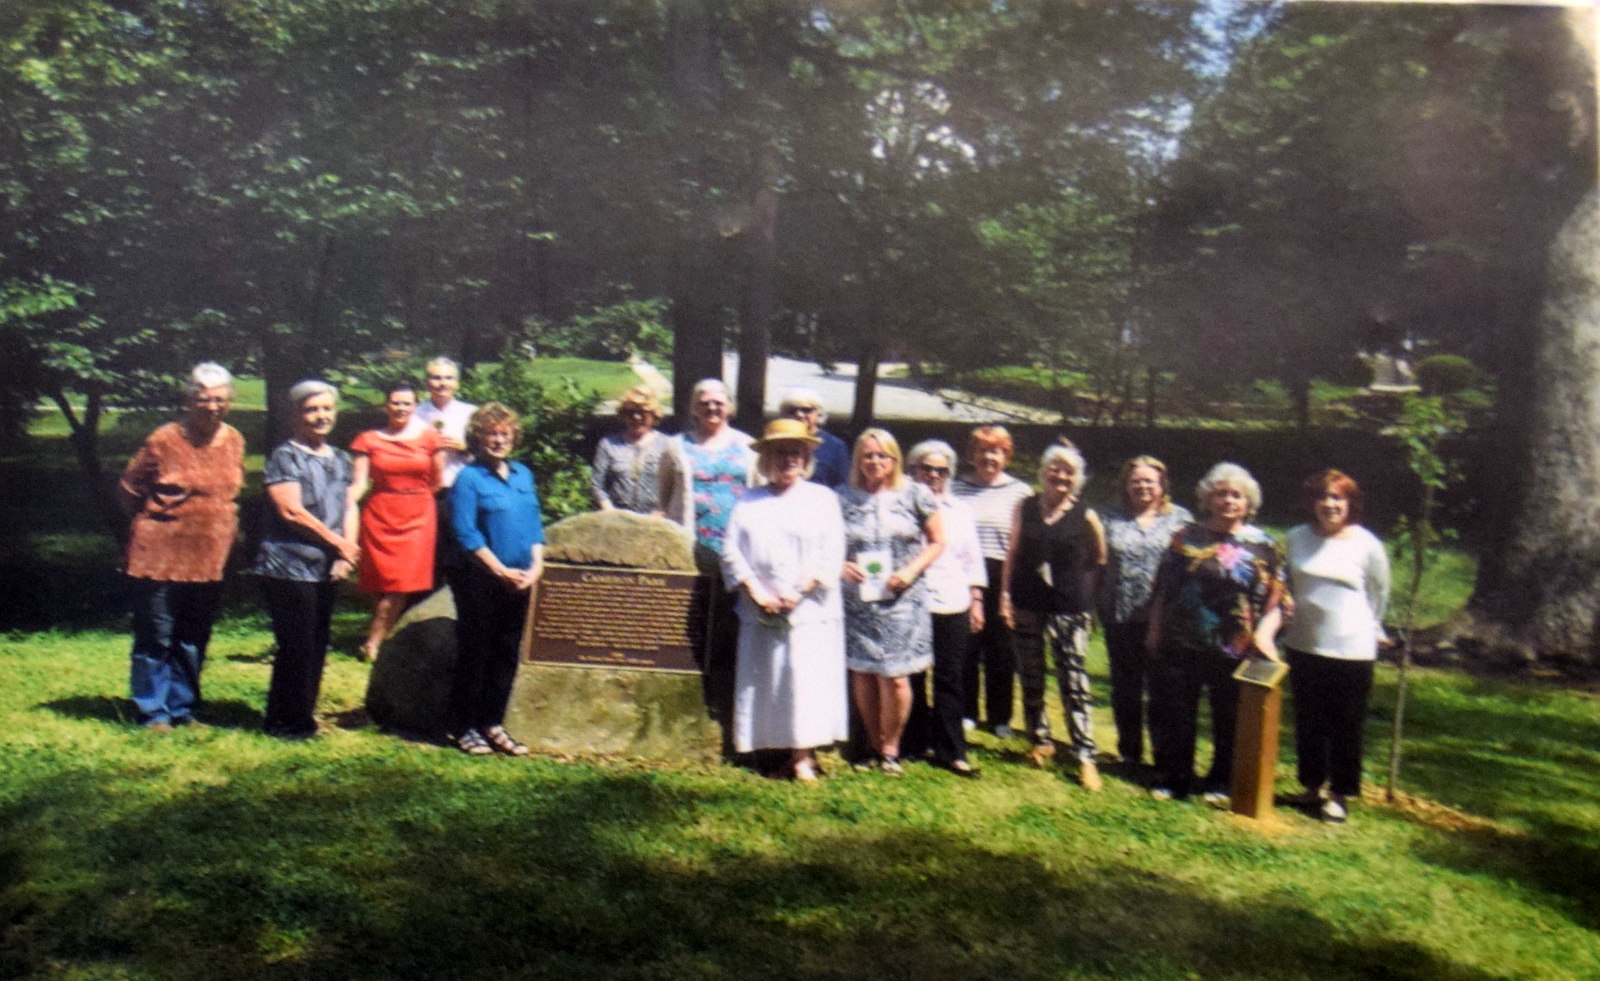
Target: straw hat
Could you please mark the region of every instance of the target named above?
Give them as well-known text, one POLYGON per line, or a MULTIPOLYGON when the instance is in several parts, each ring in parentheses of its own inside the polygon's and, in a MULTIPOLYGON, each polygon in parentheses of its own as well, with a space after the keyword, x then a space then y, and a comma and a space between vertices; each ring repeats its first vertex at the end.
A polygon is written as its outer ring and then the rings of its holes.
POLYGON ((801 442, 814 449, 822 442, 820 438, 811 435, 806 424, 798 420, 783 418, 777 418, 766 424, 762 438, 753 442, 752 446, 758 451, 773 443, 784 442, 801 442))

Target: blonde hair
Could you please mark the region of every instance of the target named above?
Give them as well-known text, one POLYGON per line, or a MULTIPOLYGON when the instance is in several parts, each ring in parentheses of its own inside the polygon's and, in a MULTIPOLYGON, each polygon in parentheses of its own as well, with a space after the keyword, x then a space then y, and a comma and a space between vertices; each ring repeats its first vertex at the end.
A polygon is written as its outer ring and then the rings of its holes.
POLYGON ((1077 447, 1069 441, 1062 439, 1052 444, 1041 454, 1040 469, 1041 475, 1057 462, 1065 462, 1071 465, 1075 472, 1071 485, 1070 493, 1074 498, 1079 495, 1087 476, 1086 462, 1077 447))
POLYGON ((892 458, 894 466, 888 484, 891 489, 899 490, 903 487, 905 479, 902 453, 898 443, 893 435, 882 428, 873 427, 865 430, 856 438, 853 448, 849 485, 853 488, 861 489, 860 464, 866 441, 871 440, 877 442, 882 450, 892 458))
POLYGON ((475 455, 481 450, 482 438, 490 430, 501 428, 508 428, 512 435, 513 447, 520 441, 521 431, 520 419, 515 411, 498 402, 492 401, 479 406, 470 416, 466 431, 466 441, 475 455))
POLYGON ((1132 503, 1127 494, 1127 484, 1134 470, 1143 467, 1151 469, 1158 474, 1160 489, 1160 502, 1157 513, 1168 514, 1173 508, 1170 492, 1170 477, 1166 465, 1157 458, 1147 455, 1139 455, 1124 462, 1118 469, 1116 479, 1120 501, 1125 508, 1132 508, 1132 503))
POLYGON ((815 469, 814 451, 810 443, 802 440, 773 440, 769 442, 764 441, 757 452, 756 471, 765 479, 771 480, 769 471, 777 459, 777 450, 780 445, 787 443, 794 443, 805 448, 807 461, 804 471, 804 478, 811 479, 815 469))
POLYGON ((659 420, 661 413, 661 405, 659 399, 651 388, 646 385, 639 385, 630 389, 621 396, 618 405, 619 414, 624 410, 630 408, 636 408, 659 420))

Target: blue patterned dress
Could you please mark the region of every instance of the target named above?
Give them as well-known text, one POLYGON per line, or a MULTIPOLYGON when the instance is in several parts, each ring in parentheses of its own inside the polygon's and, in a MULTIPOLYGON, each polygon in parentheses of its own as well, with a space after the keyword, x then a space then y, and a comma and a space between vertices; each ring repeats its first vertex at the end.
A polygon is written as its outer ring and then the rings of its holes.
MULTIPOLYGON (((932 626, 929 591, 924 577, 920 576, 908 588, 892 598, 872 603, 861 601, 858 583, 844 582, 847 666, 851 670, 887 677, 902 677, 930 668, 932 661, 932 626)), ((926 486, 906 480, 900 489, 872 493, 848 486, 838 490, 845 527, 847 555, 852 562, 862 550, 889 549, 895 568, 904 568, 927 543, 922 527, 939 506, 926 486)))
POLYGON ((697 543, 719 555, 733 510, 746 488, 749 477, 752 452, 746 445, 729 441, 716 449, 709 449, 686 439, 683 444, 691 472, 694 514, 694 531, 697 543))

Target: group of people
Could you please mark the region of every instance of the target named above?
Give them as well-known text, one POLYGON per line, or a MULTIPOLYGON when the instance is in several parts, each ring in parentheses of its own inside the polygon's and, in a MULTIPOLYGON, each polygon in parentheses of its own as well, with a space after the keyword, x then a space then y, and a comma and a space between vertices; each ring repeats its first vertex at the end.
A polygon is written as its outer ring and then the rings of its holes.
MULTIPOLYGON (((526 466, 511 459, 520 433, 517 414, 496 402, 477 407, 455 399, 460 369, 447 358, 428 364, 425 401, 414 383, 396 382, 384 390, 385 426, 358 434, 346 452, 328 442, 339 412, 339 391, 325 380, 302 380, 285 394, 293 433, 267 455, 263 476, 268 501, 260 541, 248 570, 258 578, 277 642, 262 728, 271 735, 298 740, 316 735, 315 707, 328 648, 336 582, 355 574, 359 588, 377 600, 362 654, 370 661, 411 598, 448 579, 457 603, 458 654, 448 705, 448 727, 458 746, 472 755, 529 753, 501 725, 515 673, 517 647, 530 591, 542 570, 543 529, 533 476, 526 466)), ((125 570, 135 586, 131 690, 141 724, 158 733, 191 722, 226 562, 240 530, 235 500, 243 482, 243 437, 223 420, 235 394, 232 376, 222 366, 204 362, 191 372, 184 418, 154 431, 124 469, 118 492, 131 521, 125 570)))
MULTIPOLYGON (((1004 427, 977 426, 962 457, 945 441, 923 440, 904 453, 891 432, 871 427, 848 445, 822 428, 826 411, 815 392, 792 390, 758 440, 730 426, 733 402, 720 380, 695 385, 683 433, 659 433, 660 404, 648 386, 629 390, 619 402, 620 431, 599 441, 592 472, 595 505, 664 517, 684 526, 703 570, 717 578, 708 676, 727 663, 722 719, 737 753, 784 753, 782 770, 803 783, 819 778, 816 749, 853 739, 855 767, 900 776, 904 759, 925 754, 955 774, 976 778, 966 734, 980 725, 1011 739, 1015 682, 1021 680, 1023 733, 1039 766, 1056 752, 1046 707, 1047 643, 1053 655, 1073 765, 1084 788, 1100 790, 1086 653, 1096 619, 1105 633, 1120 760, 1143 765, 1147 717, 1154 754, 1153 797, 1226 799, 1231 776, 1238 665, 1247 658, 1288 658, 1300 775, 1308 804, 1338 822, 1359 790, 1363 724, 1389 586, 1384 546, 1361 525, 1361 488, 1347 475, 1328 469, 1305 483, 1310 521, 1289 531, 1286 550, 1250 521, 1262 503, 1258 482, 1236 463, 1216 464, 1197 485, 1198 518, 1172 500, 1166 466, 1149 455, 1127 460, 1116 473, 1117 505, 1101 515, 1082 501, 1086 461, 1070 440, 1058 440, 1040 456, 1038 489, 1007 473, 1015 447, 1004 427), (1211 703, 1213 762, 1198 782, 1193 771, 1201 691, 1211 703)), ((532 474, 512 457, 520 431, 514 412, 493 402, 477 408, 455 399, 459 369, 443 357, 429 364, 426 399, 409 383, 385 391, 386 426, 358 435, 347 453, 327 443, 339 409, 336 389, 313 379, 289 390, 295 434, 269 454, 264 477, 271 509, 252 571, 260 577, 277 644, 264 728, 288 739, 311 736, 336 581, 352 574, 377 603, 363 652, 371 658, 411 596, 447 579, 456 597, 459 652, 447 722, 456 745, 468 754, 528 754, 502 725, 530 590, 541 574, 543 532, 532 474)), ((132 688, 142 722, 160 730, 190 720, 226 557, 235 537, 244 440, 224 422, 233 381, 220 365, 195 367, 184 420, 157 429, 129 464, 120 487, 133 522, 126 568, 136 587, 132 688)))
POLYGON ((1172 500, 1167 467, 1149 455, 1127 460, 1116 473, 1117 505, 1102 516, 1081 501, 1087 466, 1079 449, 1063 438, 1041 454, 1038 489, 1008 473, 1015 445, 1004 427, 973 429, 964 459, 939 439, 920 442, 904 454, 893 435, 879 427, 863 431, 851 448, 821 428, 826 413, 816 392, 792 390, 758 440, 731 427, 732 400, 721 382, 706 379, 693 389, 688 427, 672 438, 655 431, 660 409, 648 389, 634 389, 621 402, 622 433, 602 439, 593 467, 596 504, 667 516, 693 530, 698 551, 735 601, 738 626, 729 723, 737 752, 787 751, 786 771, 804 783, 818 778, 815 749, 848 740, 853 706, 865 744, 854 765, 899 776, 906 745, 960 776, 979 775, 967 758, 966 733, 979 725, 1011 739, 1015 688, 1021 680, 1023 727, 1033 761, 1044 766, 1056 752, 1046 708, 1047 644, 1052 651, 1073 762, 1084 788, 1101 788, 1085 657, 1096 618, 1106 638, 1119 758, 1142 765, 1148 717, 1157 800, 1182 798, 1197 788, 1210 802, 1225 800, 1230 786, 1238 687, 1232 673, 1247 658, 1280 659, 1280 641, 1288 653, 1303 801, 1331 821, 1345 820, 1348 799, 1359 794, 1363 724, 1390 583, 1386 551, 1362 525, 1358 483, 1336 470, 1316 474, 1304 484, 1311 521, 1289 531, 1287 551, 1251 521, 1261 504, 1260 484, 1236 463, 1217 464, 1197 484, 1198 517, 1172 500), (1199 699, 1209 696, 1214 752, 1209 771, 1197 782, 1194 771, 1199 699))

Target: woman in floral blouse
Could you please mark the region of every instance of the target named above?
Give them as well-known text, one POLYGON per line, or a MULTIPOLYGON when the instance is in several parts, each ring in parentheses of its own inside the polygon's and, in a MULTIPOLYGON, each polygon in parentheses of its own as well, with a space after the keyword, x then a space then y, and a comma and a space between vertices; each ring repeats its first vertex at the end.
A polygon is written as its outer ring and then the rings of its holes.
POLYGON ((1238 690, 1232 674, 1242 659, 1258 656, 1278 660, 1275 637, 1281 622, 1285 583, 1283 554, 1275 540, 1249 522, 1262 503, 1259 485, 1245 469, 1229 462, 1213 466, 1196 488, 1202 519, 1176 533, 1158 569, 1146 645, 1157 666, 1159 708, 1153 708, 1157 783, 1151 794, 1162 801, 1186 796, 1192 785, 1200 688, 1209 689, 1214 756, 1202 788, 1208 803, 1226 803, 1229 794, 1238 690))

